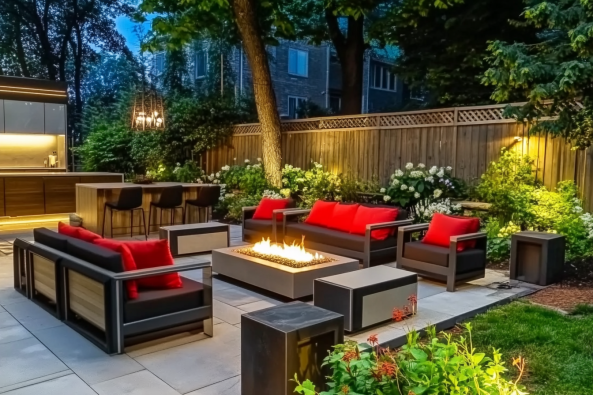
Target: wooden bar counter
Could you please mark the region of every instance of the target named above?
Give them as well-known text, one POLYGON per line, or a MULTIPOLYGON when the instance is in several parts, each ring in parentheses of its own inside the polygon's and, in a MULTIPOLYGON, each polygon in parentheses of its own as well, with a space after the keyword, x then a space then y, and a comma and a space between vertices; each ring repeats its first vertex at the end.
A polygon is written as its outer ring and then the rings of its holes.
MULTIPOLYGON (((76 214, 82 218, 82 225, 87 229, 101 235, 103 221, 104 203, 116 200, 121 190, 125 188, 138 187, 143 188, 143 202, 142 207, 145 211, 145 220, 148 227, 148 218, 151 202, 158 201, 163 188, 169 186, 182 185, 184 190, 182 206, 187 199, 196 199, 201 188, 209 184, 160 182, 151 184, 115 183, 108 183, 76 184, 76 214)), ((119 236, 130 235, 130 212, 123 212, 113 211, 113 236, 119 236)), ((143 228, 139 210, 134 215, 133 235, 143 235, 143 228)), ((153 209, 150 232, 157 232, 159 228, 160 209, 153 209)), ((190 206, 188 210, 188 223, 198 222, 198 212, 197 208, 190 206)), ((170 225, 170 210, 164 210, 162 226, 170 225)), ((110 217, 108 212, 105 224, 105 236, 110 237, 110 217)), ((182 217, 181 210, 177 209, 174 221, 177 225, 182 223, 182 217)))

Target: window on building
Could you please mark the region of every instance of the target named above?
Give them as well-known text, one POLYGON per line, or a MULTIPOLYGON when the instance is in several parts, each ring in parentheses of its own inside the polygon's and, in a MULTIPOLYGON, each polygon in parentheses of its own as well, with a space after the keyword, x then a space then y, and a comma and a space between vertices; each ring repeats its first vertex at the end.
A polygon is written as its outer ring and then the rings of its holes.
POLYGON ((298 110, 300 106, 306 103, 307 99, 307 98, 304 97, 290 96, 288 98, 289 109, 288 109, 289 114, 288 114, 290 119, 298 119, 298 110))
POLYGON ((410 90, 410 98, 411 100, 424 101, 425 97, 425 96, 424 92, 422 88, 414 88, 410 90))
POLYGON ((200 79, 198 78, 203 78, 206 76, 207 68, 207 55, 205 51, 201 50, 197 50, 195 56, 195 78, 200 79))
POLYGON ((306 77, 308 76, 308 52, 291 48, 289 48, 288 71, 291 74, 306 77))
POLYGON ((331 95, 329 99, 329 106, 332 112, 332 113, 336 114, 340 113, 341 109, 341 98, 342 97, 338 96, 331 95))
POLYGON ((372 71, 371 80, 371 87, 375 89, 380 89, 392 91, 397 91, 396 77, 391 71, 391 65, 376 63, 372 65, 371 73, 372 71))
POLYGON ((158 76, 164 72, 165 54, 163 53, 157 53, 155 56, 155 62, 154 66, 155 72, 158 76))

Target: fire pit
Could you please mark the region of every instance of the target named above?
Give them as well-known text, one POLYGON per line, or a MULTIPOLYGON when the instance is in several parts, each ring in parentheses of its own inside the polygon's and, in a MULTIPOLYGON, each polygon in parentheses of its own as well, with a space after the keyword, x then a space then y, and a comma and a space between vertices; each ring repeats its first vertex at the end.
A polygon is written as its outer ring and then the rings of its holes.
POLYGON ((262 239, 262 241, 257 243, 251 247, 236 249, 238 253, 262 259, 295 268, 300 268, 334 261, 334 259, 321 255, 316 252, 314 254, 307 251, 304 247, 304 242, 300 245, 272 244, 269 238, 266 240, 262 239))
POLYGON ((261 243, 242 247, 232 247, 213 250, 212 255, 212 266, 214 272, 267 290, 294 299, 308 296, 313 294, 313 283, 315 279, 348 272, 358 270, 359 266, 358 260, 306 249, 301 245, 277 245, 263 239, 261 243))

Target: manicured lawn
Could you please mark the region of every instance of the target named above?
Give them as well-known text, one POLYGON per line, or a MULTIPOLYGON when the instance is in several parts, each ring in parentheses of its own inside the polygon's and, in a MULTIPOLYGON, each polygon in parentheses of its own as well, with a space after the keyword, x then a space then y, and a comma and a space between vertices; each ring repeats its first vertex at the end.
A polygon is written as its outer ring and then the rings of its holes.
MULTIPOLYGON (((474 346, 480 350, 493 346, 501 350, 507 367, 511 366, 511 358, 521 355, 526 358, 527 374, 523 382, 530 394, 547 395, 556 394, 560 395, 593 394, 593 311, 584 308, 581 316, 566 316, 548 309, 519 301, 490 311, 472 320, 474 346)), ((517 371, 510 367, 514 376, 517 371)))

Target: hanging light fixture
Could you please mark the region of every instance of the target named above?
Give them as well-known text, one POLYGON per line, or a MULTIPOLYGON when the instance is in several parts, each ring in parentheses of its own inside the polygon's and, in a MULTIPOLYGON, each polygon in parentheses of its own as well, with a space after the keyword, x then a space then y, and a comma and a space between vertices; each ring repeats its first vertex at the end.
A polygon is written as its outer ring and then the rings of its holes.
POLYGON ((164 118, 163 97, 157 93, 155 89, 142 89, 135 94, 134 103, 132 114, 132 128, 139 130, 145 130, 164 129, 165 125, 164 118))

